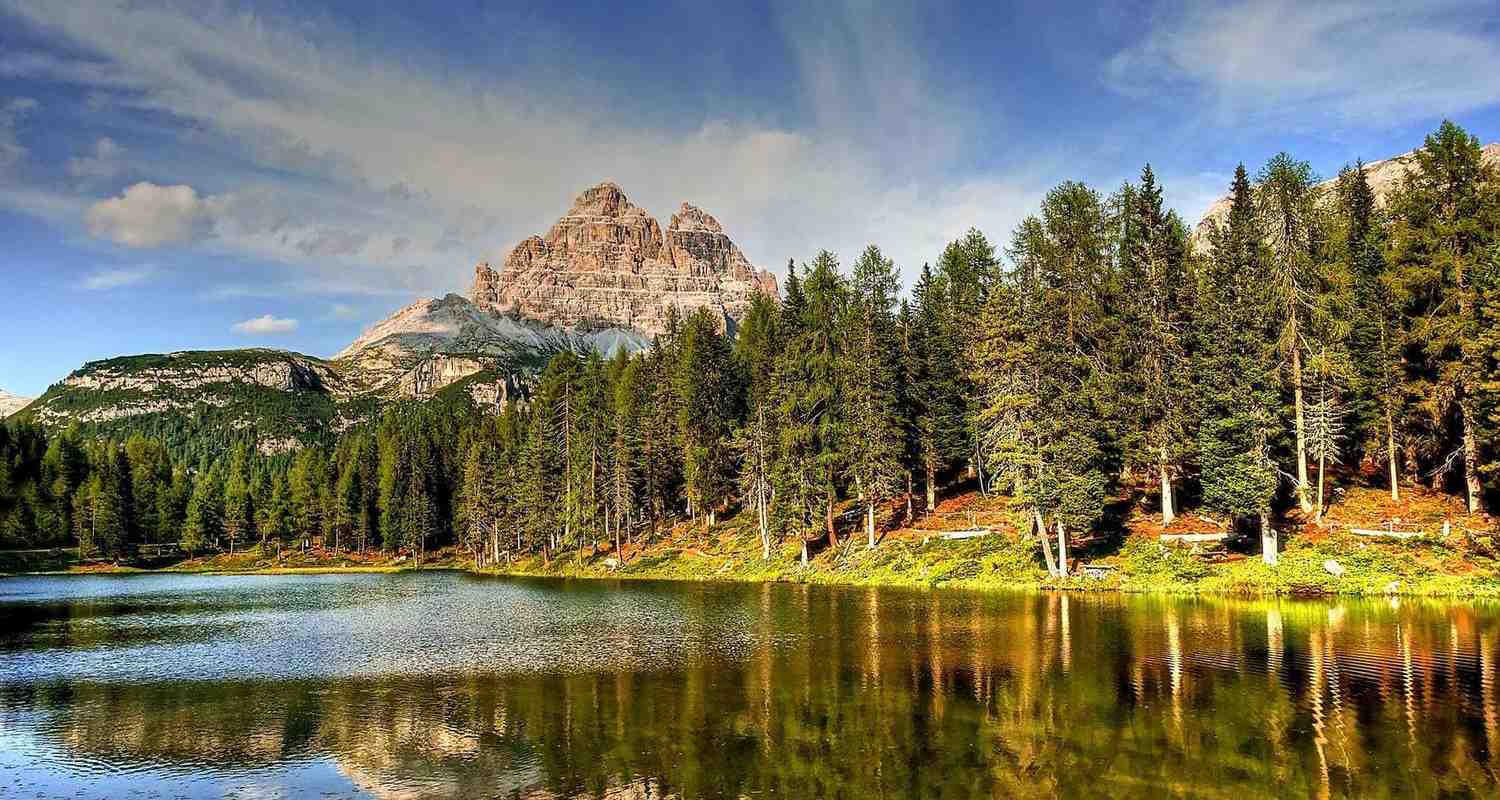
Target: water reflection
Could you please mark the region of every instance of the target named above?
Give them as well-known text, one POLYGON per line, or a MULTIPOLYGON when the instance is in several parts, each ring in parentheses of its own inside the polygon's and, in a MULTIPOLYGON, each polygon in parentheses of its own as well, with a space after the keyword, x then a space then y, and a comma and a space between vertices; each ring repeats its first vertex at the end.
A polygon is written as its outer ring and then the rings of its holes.
MULTIPOLYGON (((272 647, 260 656, 287 664, 239 664, 244 677, 167 670, 165 678, 101 667, 97 652, 141 655, 139 604, 126 604, 116 646, 91 623, 74 640, 67 631, 88 615, 62 615, 45 593, 0 608, 7 620, 0 644, 17 668, 0 678, 0 793, 108 796, 121 786, 194 796, 252 784, 262 796, 489 797, 1391 797, 1494 796, 1500 725, 1496 680, 1500 616, 1488 609, 1415 602, 1250 602, 1079 595, 985 596, 806 587, 480 582, 452 575, 332 583, 332 597, 297 595, 277 612, 263 608, 263 586, 244 598, 255 620, 234 622, 242 587, 210 585, 219 602, 204 617, 207 636, 168 634, 152 639, 152 665, 174 641, 186 663, 246 651, 236 637, 284 629, 294 645, 299 625, 329 612, 321 600, 359 616, 417 603, 425 615, 402 612, 366 629, 375 640, 331 655, 308 677, 287 676, 306 657, 272 647), (385 645, 404 649, 419 639, 429 651, 420 658, 382 656, 375 671, 362 661, 385 645), (494 592, 508 593, 514 605, 493 607, 494 592), (463 669, 421 669, 412 665, 455 663, 463 669), (471 645, 473 636, 494 643, 492 652, 471 645), (576 620, 594 620, 596 638, 576 620)), ((193 627, 194 613, 170 605, 165 630, 193 627)))

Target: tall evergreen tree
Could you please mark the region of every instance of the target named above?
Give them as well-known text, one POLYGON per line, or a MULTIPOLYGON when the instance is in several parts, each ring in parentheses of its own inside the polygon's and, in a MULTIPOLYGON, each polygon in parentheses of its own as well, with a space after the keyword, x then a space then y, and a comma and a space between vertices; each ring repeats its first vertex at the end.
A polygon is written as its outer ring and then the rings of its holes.
POLYGON ((1180 476, 1189 441, 1190 420, 1187 411, 1191 380, 1187 364, 1192 291, 1185 229, 1173 213, 1163 209, 1162 192, 1148 163, 1143 169, 1140 183, 1124 202, 1119 253, 1123 288, 1124 354, 1122 395, 1130 405, 1126 411, 1126 456, 1129 464, 1152 472, 1157 481, 1164 528, 1172 524, 1176 510, 1174 483, 1180 476))
POLYGON ((1259 233, 1248 176, 1242 165, 1236 169, 1227 223, 1211 231, 1212 255, 1205 265, 1199 285, 1197 317, 1199 351, 1195 354, 1194 371, 1203 414, 1197 442, 1204 508, 1236 518, 1251 517, 1259 520, 1264 561, 1275 564, 1279 547, 1269 521, 1278 478, 1269 453, 1275 418, 1277 346, 1284 320, 1268 321, 1263 311, 1271 301, 1272 254, 1259 233))
POLYGON ((1284 152, 1273 157, 1260 172, 1257 202, 1262 228, 1268 236, 1273 255, 1269 274, 1272 290, 1269 309, 1278 326, 1277 343, 1293 398, 1293 424, 1295 433, 1296 497, 1303 512, 1311 512, 1305 427, 1304 359, 1307 348, 1308 315, 1315 306, 1314 253, 1316 249, 1317 180, 1307 162, 1297 161, 1284 152))
POLYGON ((1369 449, 1382 452, 1386 463, 1387 481, 1392 501, 1400 500, 1398 458, 1396 444, 1396 418, 1401 409, 1400 379, 1401 359, 1400 306, 1391 287, 1391 278, 1384 252, 1384 221, 1361 162, 1340 172, 1337 189, 1344 234, 1342 255, 1353 284, 1353 306, 1351 310, 1350 351, 1353 356, 1359 391, 1355 420, 1363 437, 1377 443, 1369 449))
POLYGON ((1466 503, 1471 512, 1478 510, 1481 497, 1478 394, 1482 370, 1481 323, 1484 317, 1476 274, 1490 257, 1497 229, 1497 195, 1493 170, 1484 162, 1478 140, 1446 119, 1415 153, 1416 169, 1410 170, 1390 203, 1394 219, 1390 240, 1398 280, 1405 295, 1411 298, 1409 339, 1421 361, 1418 367, 1419 392, 1430 399, 1440 412, 1455 416, 1458 445, 1439 465, 1441 469, 1456 461, 1462 464, 1466 503))
POLYGON ((757 295, 753 300, 734 344, 734 355, 738 368, 744 377, 747 395, 747 408, 745 419, 735 434, 733 446, 739 461, 739 492, 744 506, 753 509, 762 546, 762 559, 769 559, 771 551, 771 508, 774 497, 774 471, 777 458, 776 363, 782 345, 780 312, 774 300, 765 295, 757 295))
POLYGON ((907 350, 907 378, 910 395, 917 457, 923 474, 927 513, 935 511, 938 478, 962 460, 966 453, 964 388, 967 382, 963 373, 963 342, 945 279, 924 265, 920 278, 912 290, 913 300, 907 350))
POLYGON ((843 437, 848 453, 846 469, 863 500, 868 548, 875 548, 876 507, 899 490, 905 441, 904 421, 900 418, 902 391, 899 359, 901 347, 895 316, 899 280, 893 263, 872 245, 864 251, 852 269, 843 345, 846 417, 849 426, 843 437))

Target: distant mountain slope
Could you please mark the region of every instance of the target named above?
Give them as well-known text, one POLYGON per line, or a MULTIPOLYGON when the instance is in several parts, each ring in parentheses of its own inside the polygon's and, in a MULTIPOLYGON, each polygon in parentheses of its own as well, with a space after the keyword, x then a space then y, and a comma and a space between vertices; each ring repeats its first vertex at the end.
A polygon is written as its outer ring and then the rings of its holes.
POLYGON ((23 397, 0 389, 0 420, 23 408, 31 402, 32 398, 23 397))
MULTIPOLYGON (((1364 164, 1366 177, 1375 195, 1378 206, 1383 205, 1400 184, 1408 170, 1417 168, 1414 150, 1393 157, 1364 164)), ((1226 194, 1209 207, 1195 227, 1192 236, 1194 246, 1201 249, 1208 246, 1208 233, 1212 223, 1221 223, 1227 218, 1232 199, 1226 194)), ((1495 168, 1500 168, 1500 142, 1485 145, 1481 150, 1484 162, 1495 168)), ((1336 185, 1336 176, 1318 184, 1318 188, 1330 192, 1336 185)))
POLYGON ((264 452, 279 452, 321 439, 371 417, 385 403, 408 399, 496 407, 521 394, 553 354, 563 351, 611 353, 646 349, 674 316, 707 307, 727 330, 736 326, 756 292, 776 293, 775 279, 750 265, 711 215, 684 203, 666 232, 610 182, 587 189, 545 237, 529 237, 513 249, 502 274, 482 263, 476 270, 470 298, 455 294, 416 301, 377 323, 330 360, 269 349, 183 352, 123 357, 88 363, 51 388, 20 416, 53 427, 77 424, 92 432, 118 437, 141 430, 188 449, 211 447, 252 436, 264 452))
POLYGON ((49 389, 18 416, 53 428, 76 423, 91 432, 118 436, 139 430, 179 444, 205 437, 220 443, 251 434, 265 453, 291 449, 352 423, 362 416, 357 396, 348 389, 343 372, 330 362, 290 352, 266 349, 219 351, 198 351, 118 357, 86 364, 49 389))

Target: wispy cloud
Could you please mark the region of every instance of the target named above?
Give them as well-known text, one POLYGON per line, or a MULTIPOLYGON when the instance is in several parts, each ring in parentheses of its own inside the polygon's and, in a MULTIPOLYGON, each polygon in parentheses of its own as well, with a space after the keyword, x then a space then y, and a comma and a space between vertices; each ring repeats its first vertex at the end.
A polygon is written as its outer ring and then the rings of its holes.
POLYGON ((549 225, 579 190, 604 178, 619 181, 635 201, 660 215, 687 199, 713 212, 756 263, 773 268, 827 246, 851 257, 866 243, 877 241, 908 270, 937 255, 941 236, 977 224, 1004 232, 1039 190, 1027 176, 975 173, 953 180, 974 121, 952 87, 903 36, 923 19, 915 8, 873 16, 856 4, 825 6, 801 25, 788 4, 781 27, 796 54, 808 117, 774 121, 737 113, 737 103, 724 102, 689 125, 642 124, 640 110, 598 101, 598 89, 520 73, 512 79, 424 71, 407 60, 374 58, 349 39, 310 34, 292 21, 222 12, 217 6, 165 6, 117 1, 77 6, 30 0, 0 0, 0 8, 87 58, 12 56, 0 69, 21 77, 70 82, 112 96, 112 104, 181 121, 184 145, 229 143, 250 167, 204 181, 178 174, 144 174, 152 183, 103 201, 88 216, 94 235, 137 248, 195 241, 207 248, 303 266, 323 284, 431 292, 452 289, 476 259, 500 260, 514 242, 549 225), (858 214, 849 209, 850 197, 861 198, 858 214))
POLYGON ((28 149, 21 145, 17 136, 16 129, 24 117, 37 108, 39 104, 34 98, 20 97, 7 100, 0 98, 0 174, 5 173, 27 155, 28 149))
POLYGON ((276 317, 270 314, 242 321, 233 325, 232 329, 238 333, 254 335, 274 335, 291 333, 298 329, 299 324, 296 319, 276 317))
POLYGON ((1138 97, 1176 103, 1196 103, 1219 123, 1242 120, 1285 124, 1289 119, 1308 124, 1318 120, 1386 124, 1461 112, 1500 101, 1500 40, 1494 36, 1500 8, 1488 0, 1439 0, 1420 4, 1400 1, 1306 3, 1293 0, 1243 0, 1217 4, 1172 0, 1149 14, 1144 36, 1108 61, 1105 78, 1117 89, 1138 97))
POLYGON ((104 291, 142 284, 155 277, 160 271, 153 265, 142 265, 142 266, 123 268, 108 268, 97 270, 84 277, 78 284, 78 288, 89 291, 104 291))
POLYGON ((91 155, 73 158, 68 161, 67 172, 74 177, 86 179, 97 178, 112 178, 123 169, 122 159, 125 149, 109 137, 101 137, 95 143, 91 155))

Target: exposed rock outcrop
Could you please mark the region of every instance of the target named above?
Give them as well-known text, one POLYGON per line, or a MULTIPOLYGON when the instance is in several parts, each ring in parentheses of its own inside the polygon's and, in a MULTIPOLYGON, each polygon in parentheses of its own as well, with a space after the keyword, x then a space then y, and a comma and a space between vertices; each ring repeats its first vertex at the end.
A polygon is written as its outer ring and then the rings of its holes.
MULTIPOLYGON (((1414 150, 1394 157, 1364 164, 1366 178, 1373 191, 1378 206, 1383 206, 1398 187, 1408 171, 1418 168, 1414 150)), ((1191 237, 1193 247, 1205 252, 1209 245, 1209 232, 1213 224, 1221 224, 1228 216, 1232 199, 1226 195, 1210 206, 1195 227, 1191 237)), ((1500 142, 1485 145, 1482 149, 1482 159, 1493 168, 1500 169, 1500 142)), ((1317 184, 1325 198, 1330 198, 1337 182, 1336 177, 1317 184)))
POLYGON ((585 331, 572 331, 507 314, 483 310, 462 296, 450 294, 442 298, 421 300, 408 306, 375 325, 335 357, 335 362, 345 366, 362 391, 421 397, 487 367, 510 373, 538 370, 554 352, 595 350, 607 356, 621 349, 632 352, 650 345, 648 340, 639 333, 613 328, 585 331))
POLYGON ((666 332, 672 308, 682 315, 708 307, 727 329, 743 317, 756 293, 776 293, 775 277, 752 266, 709 213, 684 202, 665 231, 642 209, 632 204, 616 184, 605 182, 584 191, 545 236, 531 236, 512 248, 500 272, 483 263, 477 265, 469 299, 480 309, 514 315, 569 329, 629 328, 650 337, 666 332))
POLYGON ((674 309, 684 315, 698 308, 710 308, 724 329, 732 329, 757 293, 776 294, 775 278, 754 268, 708 212, 684 203, 665 229, 610 182, 586 190, 544 237, 531 236, 514 246, 502 272, 480 264, 469 297, 454 294, 414 302, 374 325, 330 361, 272 350, 194 352, 124 357, 87 364, 51 389, 26 412, 43 424, 92 423, 102 431, 125 430, 145 417, 171 415, 194 431, 253 430, 263 449, 284 450, 369 419, 382 403, 396 398, 461 397, 480 407, 498 409, 529 392, 529 383, 557 351, 612 353, 649 348, 652 336, 665 332, 674 309))
POLYGON ((0 389, 0 420, 8 416, 23 408, 31 402, 32 398, 19 396, 0 389))

